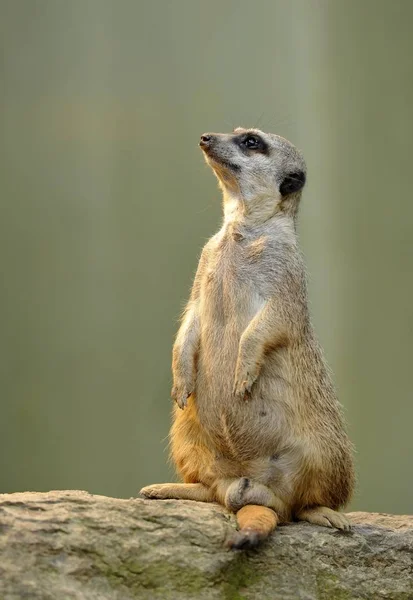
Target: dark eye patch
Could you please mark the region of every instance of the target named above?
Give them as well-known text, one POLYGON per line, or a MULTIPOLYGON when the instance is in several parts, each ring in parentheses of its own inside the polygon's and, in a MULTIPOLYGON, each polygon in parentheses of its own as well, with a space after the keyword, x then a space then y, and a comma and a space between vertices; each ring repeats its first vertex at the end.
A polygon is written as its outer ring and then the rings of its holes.
POLYGON ((264 154, 268 154, 269 150, 268 144, 258 135, 254 133, 244 133, 240 135, 233 138, 234 143, 242 150, 244 154, 249 155, 253 152, 258 152, 264 154))

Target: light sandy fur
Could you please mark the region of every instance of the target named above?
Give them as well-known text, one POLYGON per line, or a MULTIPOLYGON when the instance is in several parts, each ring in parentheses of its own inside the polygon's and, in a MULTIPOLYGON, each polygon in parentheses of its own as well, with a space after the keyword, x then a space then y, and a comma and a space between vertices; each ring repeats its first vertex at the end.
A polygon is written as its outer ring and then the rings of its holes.
POLYGON ((224 219, 221 229, 207 243, 202 252, 192 290, 173 349, 173 397, 176 401, 171 432, 172 458, 184 483, 151 485, 140 492, 149 498, 180 498, 218 502, 235 512, 251 504, 251 527, 245 517, 240 530, 247 532, 232 545, 239 548, 257 542, 255 524, 267 514, 260 507, 270 507, 277 515, 258 537, 265 537, 277 523, 295 519, 342 529, 349 528, 345 516, 336 511, 348 502, 354 487, 352 447, 346 433, 341 409, 320 347, 314 334, 309 315, 305 269, 297 238, 296 220, 306 169, 302 155, 291 143, 281 137, 254 129, 238 129, 229 134, 203 134, 200 144, 206 159, 218 178, 223 193, 224 219))

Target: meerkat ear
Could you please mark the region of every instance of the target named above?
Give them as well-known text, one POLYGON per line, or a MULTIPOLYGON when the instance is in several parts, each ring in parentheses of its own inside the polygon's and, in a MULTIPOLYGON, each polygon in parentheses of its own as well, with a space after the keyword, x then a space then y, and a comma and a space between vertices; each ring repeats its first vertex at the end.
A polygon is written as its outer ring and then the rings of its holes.
POLYGON ((298 171, 286 175, 280 185, 280 192, 282 196, 284 196, 300 191, 304 187, 306 180, 306 175, 304 171, 298 171))

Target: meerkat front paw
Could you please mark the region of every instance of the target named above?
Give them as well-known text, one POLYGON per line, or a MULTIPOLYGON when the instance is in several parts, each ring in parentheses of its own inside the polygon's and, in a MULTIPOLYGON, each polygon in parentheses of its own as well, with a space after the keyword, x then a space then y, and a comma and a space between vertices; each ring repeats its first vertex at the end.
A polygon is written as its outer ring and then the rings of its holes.
POLYGON ((187 405, 188 398, 190 397, 193 392, 193 385, 186 385, 184 382, 175 380, 173 387, 171 391, 171 395, 172 399, 176 402, 179 408, 183 410, 187 405))
POLYGON ((258 368, 243 368, 238 365, 236 372, 233 390, 233 394, 238 398, 243 399, 248 399, 250 396, 252 387, 258 377, 258 368))

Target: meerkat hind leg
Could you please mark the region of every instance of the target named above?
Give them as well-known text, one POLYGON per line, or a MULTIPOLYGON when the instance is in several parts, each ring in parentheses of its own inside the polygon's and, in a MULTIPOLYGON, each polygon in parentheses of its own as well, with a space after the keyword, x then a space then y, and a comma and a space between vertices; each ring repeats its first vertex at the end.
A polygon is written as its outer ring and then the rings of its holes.
POLYGON ((322 526, 336 528, 345 531, 350 531, 350 523, 345 515, 325 506, 317 506, 310 508, 304 509, 297 513, 296 518, 300 521, 306 521, 310 523, 322 526))
POLYGON ((163 484, 156 484, 144 487, 140 490, 140 494, 149 499, 182 499, 203 502, 209 502, 213 501, 212 492, 209 488, 200 483, 165 483, 163 484))

